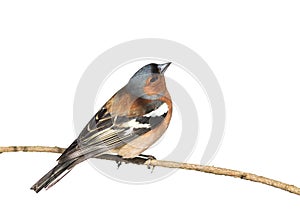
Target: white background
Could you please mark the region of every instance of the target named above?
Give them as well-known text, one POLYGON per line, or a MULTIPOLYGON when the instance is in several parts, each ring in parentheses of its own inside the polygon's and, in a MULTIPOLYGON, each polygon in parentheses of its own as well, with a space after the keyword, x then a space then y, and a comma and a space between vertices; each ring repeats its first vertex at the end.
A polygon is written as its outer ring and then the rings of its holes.
MULTIPOLYGON (((80 3, 72 1, 52 1, 48 4, 37 1, 12 1, 0 3, 0 145, 48 145, 68 146, 75 136, 73 125, 73 100, 77 84, 82 74, 93 59, 109 48, 125 41, 139 38, 152 37, 164 38, 177 41, 193 49, 209 64, 219 81, 225 97, 227 115, 226 130, 222 145, 211 165, 252 172, 300 186, 299 136, 300 124, 299 84, 300 58, 299 6, 297 1, 215 1, 189 1, 179 4, 174 1, 153 1, 149 2, 133 1, 87 1, 80 3)), ((57 185, 49 190, 36 194, 28 189, 34 182, 53 166, 58 155, 43 153, 9 153, 0 155, 0 219, 58 219, 67 218, 102 219, 106 218, 139 219, 185 218, 190 219, 229 219, 277 218, 299 219, 300 197, 268 186, 232 178, 180 170, 166 179, 149 185, 132 185, 116 182, 99 174, 87 163, 81 164, 57 185)), ((201 157, 196 150, 190 162, 199 162, 201 157)))

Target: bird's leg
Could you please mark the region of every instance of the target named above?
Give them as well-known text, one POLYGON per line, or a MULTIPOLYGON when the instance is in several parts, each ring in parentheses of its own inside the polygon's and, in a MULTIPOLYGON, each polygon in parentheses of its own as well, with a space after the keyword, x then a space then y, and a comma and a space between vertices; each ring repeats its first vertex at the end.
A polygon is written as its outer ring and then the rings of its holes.
MULTIPOLYGON (((139 157, 147 160, 156 160, 156 158, 154 156, 150 155, 148 155, 140 154, 139 157)), ((150 169, 151 169, 152 166, 151 174, 152 172, 153 174, 153 171, 155 167, 156 166, 153 166, 147 165, 147 168, 150 169)))
POLYGON ((117 169, 120 169, 118 168, 122 165, 122 161, 116 161, 117 165, 117 169))

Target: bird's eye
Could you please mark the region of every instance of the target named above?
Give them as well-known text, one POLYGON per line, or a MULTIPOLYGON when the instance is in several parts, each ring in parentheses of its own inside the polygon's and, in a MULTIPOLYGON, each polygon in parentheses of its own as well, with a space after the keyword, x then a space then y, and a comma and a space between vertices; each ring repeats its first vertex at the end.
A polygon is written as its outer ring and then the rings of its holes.
POLYGON ((150 82, 155 82, 158 78, 158 76, 153 76, 150 80, 150 82))

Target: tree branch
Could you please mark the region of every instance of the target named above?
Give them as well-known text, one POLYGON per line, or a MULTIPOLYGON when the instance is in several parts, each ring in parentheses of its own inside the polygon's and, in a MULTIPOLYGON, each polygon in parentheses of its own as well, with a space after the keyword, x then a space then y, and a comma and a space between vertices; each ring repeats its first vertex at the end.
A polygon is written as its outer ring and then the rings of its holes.
POLYGON ((62 153, 65 149, 66 148, 55 147, 37 146, 10 146, 8 147, 0 147, 0 154, 5 152, 40 152, 57 153, 62 153))
MULTIPOLYGON (((173 168, 197 171, 219 175, 229 176, 242 179, 260 183, 274 187, 283 190, 287 191, 294 194, 300 195, 300 188, 293 185, 288 184, 275 180, 254 174, 241 171, 211 166, 207 166, 195 164, 158 160, 146 159, 139 157, 131 159, 125 159, 119 156, 115 155, 104 154, 97 158, 100 159, 111 160, 120 163, 122 162, 135 164, 139 165, 154 166, 169 168, 173 168)), ((41 152, 58 153, 62 153, 66 148, 55 147, 37 146, 11 146, 9 147, 0 147, 0 154, 6 152, 17 152, 21 151, 26 152, 41 152)))

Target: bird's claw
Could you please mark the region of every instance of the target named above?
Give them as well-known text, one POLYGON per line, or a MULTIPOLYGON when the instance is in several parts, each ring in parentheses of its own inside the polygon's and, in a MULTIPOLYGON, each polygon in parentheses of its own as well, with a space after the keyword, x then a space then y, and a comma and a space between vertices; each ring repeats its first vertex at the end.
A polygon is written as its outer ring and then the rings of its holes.
MULTIPOLYGON (((153 155, 148 155, 140 154, 139 157, 141 157, 147 160, 147 161, 150 160, 156 160, 156 157, 152 156, 153 155)), ((153 173, 155 166, 154 166, 147 164, 147 168, 150 169, 151 169, 151 173, 153 173)))
POLYGON ((147 165, 147 168, 150 169, 151 169, 151 173, 153 173, 155 166, 153 165, 147 165))
POLYGON ((117 169, 119 169, 119 168, 122 164, 122 162, 120 161, 116 161, 117 165, 117 169))

